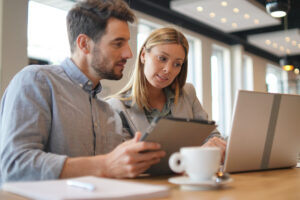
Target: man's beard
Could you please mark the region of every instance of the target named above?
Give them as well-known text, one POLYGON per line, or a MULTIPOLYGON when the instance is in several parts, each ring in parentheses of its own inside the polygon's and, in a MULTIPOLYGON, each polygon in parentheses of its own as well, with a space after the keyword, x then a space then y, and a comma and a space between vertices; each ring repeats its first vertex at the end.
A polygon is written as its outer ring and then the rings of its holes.
MULTIPOLYGON (((119 75, 114 72, 114 64, 111 66, 109 66, 109 59, 102 57, 96 55, 101 55, 101 51, 97 48, 94 48, 93 53, 93 59, 91 65, 92 67, 101 78, 102 79, 115 80, 119 80, 123 77, 123 73, 122 73, 119 75)), ((117 62, 125 62, 126 64, 126 59, 123 59, 120 61, 117 62)))
POLYGON ((92 62, 92 66, 93 68, 96 72, 101 78, 101 79, 114 80, 120 80, 123 76, 123 74, 118 75, 114 73, 114 69, 113 68, 109 69, 107 69, 104 67, 102 67, 106 65, 104 63, 103 65, 98 63, 98 64, 95 63, 94 65, 92 62))

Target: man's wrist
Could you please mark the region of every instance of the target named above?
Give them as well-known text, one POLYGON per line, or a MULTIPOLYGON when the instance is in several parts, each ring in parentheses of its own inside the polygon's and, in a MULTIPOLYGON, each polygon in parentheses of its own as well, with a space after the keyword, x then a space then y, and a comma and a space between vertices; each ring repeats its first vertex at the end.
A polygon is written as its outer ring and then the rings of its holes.
POLYGON ((110 177, 108 171, 107 158, 107 154, 103 155, 99 155, 92 158, 92 159, 94 163, 94 167, 97 171, 96 172, 96 176, 101 177, 110 177))

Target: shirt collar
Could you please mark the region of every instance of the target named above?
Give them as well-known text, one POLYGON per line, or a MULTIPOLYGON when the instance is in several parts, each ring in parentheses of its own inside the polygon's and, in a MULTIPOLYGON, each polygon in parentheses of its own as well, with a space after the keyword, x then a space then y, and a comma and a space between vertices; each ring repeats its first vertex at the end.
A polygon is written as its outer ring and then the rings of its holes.
POLYGON ((171 107, 174 102, 174 100, 175 96, 173 92, 170 88, 166 88, 165 87, 164 92, 166 96, 166 100, 167 99, 165 104, 162 110, 163 111, 156 110, 158 109, 152 109, 149 111, 148 112, 145 108, 144 110, 147 118, 149 122, 149 123, 156 117, 166 117, 172 114, 171 111, 171 107))
POLYGON ((168 103, 172 101, 174 101, 175 97, 175 95, 173 91, 168 87, 166 88, 164 88, 164 92, 166 96, 167 100, 168 103))
POLYGON ((102 87, 100 83, 93 89, 93 85, 92 81, 87 78, 84 73, 83 74, 80 70, 73 62, 70 58, 66 58, 62 63, 62 66, 64 70, 71 80, 76 84, 82 88, 89 93, 90 93, 94 96, 102 91, 102 87))

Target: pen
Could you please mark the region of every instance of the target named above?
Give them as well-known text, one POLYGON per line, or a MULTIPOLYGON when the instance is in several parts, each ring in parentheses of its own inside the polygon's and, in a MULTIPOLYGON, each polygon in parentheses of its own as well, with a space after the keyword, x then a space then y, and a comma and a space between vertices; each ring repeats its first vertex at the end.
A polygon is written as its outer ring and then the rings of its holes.
POLYGON ((88 183, 76 180, 67 180, 67 185, 69 186, 76 187, 87 190, 92 191, 96 190, 95 189, 95 185, 91 184, 93 183, 88 183))
POLYGON ((155 127, 157 123, 160 119, 162 117, 155 117, 151 122, 144 134, 141 136, 140 141, 144 141, 147 137, 153 130, 155 127))

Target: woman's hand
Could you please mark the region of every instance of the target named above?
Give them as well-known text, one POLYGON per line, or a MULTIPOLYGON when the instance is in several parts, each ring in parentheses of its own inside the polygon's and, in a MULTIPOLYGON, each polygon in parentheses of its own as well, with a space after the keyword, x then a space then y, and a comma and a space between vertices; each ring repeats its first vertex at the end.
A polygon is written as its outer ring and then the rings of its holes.
POLYGON ((219 147, 221 151, 221 163, 224 163, 225 156, 226 146, 227 142, 221 138, 215 136, 215 137, 210 138, 206 143, 201 146, 204 147, 219 147))

